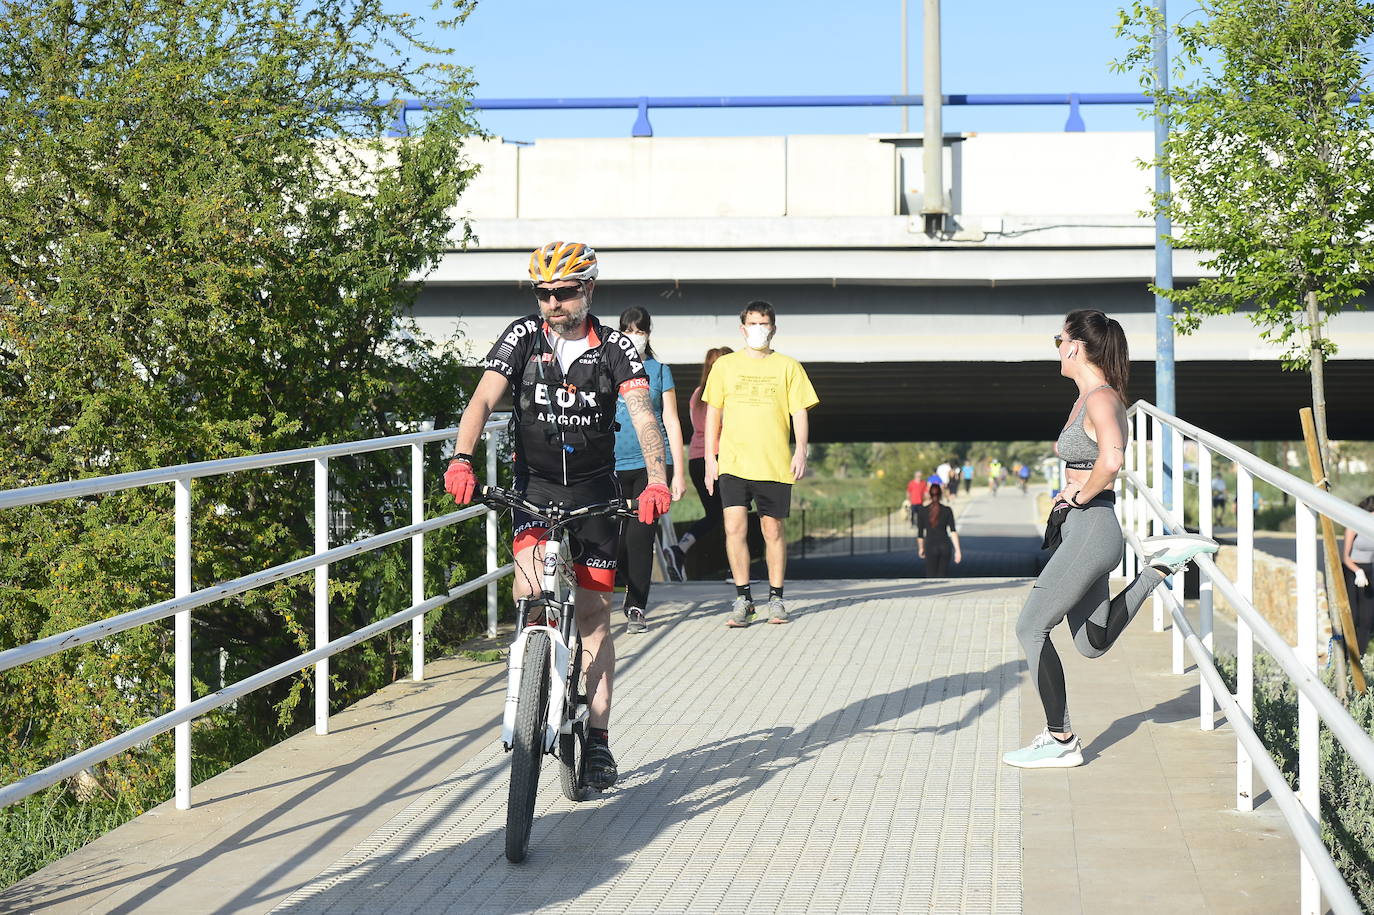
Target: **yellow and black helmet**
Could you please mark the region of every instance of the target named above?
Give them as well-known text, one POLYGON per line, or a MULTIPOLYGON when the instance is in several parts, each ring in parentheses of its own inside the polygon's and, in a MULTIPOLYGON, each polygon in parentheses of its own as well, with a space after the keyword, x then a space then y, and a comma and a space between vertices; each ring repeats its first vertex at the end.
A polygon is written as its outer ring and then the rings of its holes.
POLYGON ((530 280, 535 283, 552 282, 562 280, 594 280, 598 273, 596 253, 592 248, 582 243, 553 241, 532 252, 529 265, 530 280))

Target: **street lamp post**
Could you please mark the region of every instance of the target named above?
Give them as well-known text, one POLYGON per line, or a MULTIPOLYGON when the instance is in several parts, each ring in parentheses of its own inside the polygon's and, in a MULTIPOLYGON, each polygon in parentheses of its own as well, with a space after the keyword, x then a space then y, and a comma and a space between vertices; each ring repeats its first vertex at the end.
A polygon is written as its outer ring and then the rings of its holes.
MULTIPOLYGON (((908 49, 909 39, 908 16, 908 5, 907 0, 901 0, 900 28, 901 32, 901 93, 904 97, 909 94, 909 62, 908 49)), ((909 129, 909 109, 905 106, 901 106, 901 133, 907 133, 909 129)))
MULTIPOLYGON (((1177 415, 1175 397, 1175 365, 1173 313, 1171 300, 1164 294, 1155 294, 1156 335, 1155 402, 1162 411, 1177 415)), ((1172 248, 1167 239, 1172 230, 1169 215, 1157 208, 1155 219, 1155 286, 1161 290, 1173 290, 1172 248)), ((1163 158, 1170 127, 1168 100, 1158 94, 1155 109, 1155 190, 1157 195, 1167 195, 1170 191, 1170 178, 1163 166, 1163 158)), ((1168 93, 1168 51, 1167 0, 1157 0, 1159 19, 1154 41, 1154 74, 1156 93, 1168 93)), ((1180 473, 1182 468, 1166 468, 1166 473, 1180 473)), ((1171 452, 1162 441, 1166 457, 1171 452)), ((1166 486, 1165 493, 1172 492, 1171 487, 1166 486)))

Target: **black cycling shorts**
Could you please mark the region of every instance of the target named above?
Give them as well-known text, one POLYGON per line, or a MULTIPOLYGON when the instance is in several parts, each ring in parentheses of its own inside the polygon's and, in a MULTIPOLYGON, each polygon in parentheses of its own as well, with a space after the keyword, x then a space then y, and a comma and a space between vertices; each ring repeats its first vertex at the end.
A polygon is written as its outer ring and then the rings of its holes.
MULTIPOLYGON (((621 519, 607 515, 602 515, 575 522, 567 527, 569 556, 573 563, 578 585, 591 590, 610 592, 614 586, 621 527, 621 519)), ((516 478, 514 489, 536 505, 558 505, 568 510, 619 498, 622 492, 614 475, 607 476, 567 486, 535 477, 516 478)), ((517 554, 539 542, 547 530, 547 523, 519 509, 514 509, 513 551, 517 554)))
POLYGON ((751 501, 757 506, 758 515, 781 519, 789 517, 792 484, 775 481, 758 481, 748 480, 729 474, 721 474, 716 484, 723 508, 742 506, 749 509, 751 501))

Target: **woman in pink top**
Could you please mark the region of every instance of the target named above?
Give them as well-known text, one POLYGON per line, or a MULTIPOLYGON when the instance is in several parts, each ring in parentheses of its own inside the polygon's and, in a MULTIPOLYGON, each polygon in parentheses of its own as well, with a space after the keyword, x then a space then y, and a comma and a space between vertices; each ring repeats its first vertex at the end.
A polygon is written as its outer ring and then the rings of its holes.
POLYGON ((684 533, 671 551, 676 565, 679 578, 684 578, 683 571, 685 555, 700 537, 721 526, 723 514, 719 495, 708 493, 705 484, 705 431, 707 406, 701 398, 713 364, 720 356, 734 351, 729 347, 723 346, 710 349, 706 352, 699 383, 690 396, 689 413, 693 434, 688 446, 688 468, 690 477, 698 494, 705 513, 703 517, 684 533))

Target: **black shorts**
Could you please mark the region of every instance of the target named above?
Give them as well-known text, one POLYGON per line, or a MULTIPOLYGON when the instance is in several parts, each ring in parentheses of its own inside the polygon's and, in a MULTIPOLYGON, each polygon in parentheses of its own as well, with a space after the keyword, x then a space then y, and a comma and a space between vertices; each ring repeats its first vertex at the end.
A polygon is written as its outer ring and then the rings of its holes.
MULTIPOLYGON (((572 560, 579 586, 593 590, 609 592, 613 590, 622 521, 615 517, 603 515, 576 522, 568 526, 569 555, 572 560)), ((535 477, 517 478, 514 488, 532 502, 539 505, 558 505, 570 509, 620 498, 621 490, 614 474, 601 478, 566 486, 535 477)), ((514 519, 513 549, 516 554, 537 544, 547 530, 546 522, 516 508, 513 513, 514 519)))
POLYGON ((752 500, 755 504, 759 515, 780 519, 789 517, 792 484, 773 481, 758 481, 748 480, 729 474, 721 474, 717 481, 717 488, 723 508, 742 506, 748 509, 752 500))

